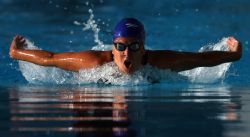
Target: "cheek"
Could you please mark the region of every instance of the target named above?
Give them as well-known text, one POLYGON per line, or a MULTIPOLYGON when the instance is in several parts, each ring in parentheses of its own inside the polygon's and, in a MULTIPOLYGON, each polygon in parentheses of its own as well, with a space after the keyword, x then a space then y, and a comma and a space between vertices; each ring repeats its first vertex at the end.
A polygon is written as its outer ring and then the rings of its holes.
POLYGON ((135 54, 133 57, 135 61, 136 59, 136 62, 140 62, 142 60, 143 56, 143 54, 141 53, 137 53, 139 54, 135 54))
POLYGON ((115 52, 114 51, 113 57, 115 62, 117 63, 121 62, 122 58, 122 54, 115 52))
POLYGON ((121 60, 122 57, 121 54, 117 54, 114 56, 116 60, 121 60))

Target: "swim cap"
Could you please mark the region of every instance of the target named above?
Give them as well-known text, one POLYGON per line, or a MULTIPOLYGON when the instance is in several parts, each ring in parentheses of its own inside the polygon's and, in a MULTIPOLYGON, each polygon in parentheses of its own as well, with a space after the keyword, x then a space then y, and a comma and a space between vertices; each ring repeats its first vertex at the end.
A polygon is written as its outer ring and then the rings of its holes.
POLYGON ((121 20, 116 26, 114 30, 113 41, 117 38, 120 37, 126 37, 124 38, 133 37, 143 41, 144 43, 145 39, 145 32, 143 24, 141 22, 134 18, 125 18, 121 20))

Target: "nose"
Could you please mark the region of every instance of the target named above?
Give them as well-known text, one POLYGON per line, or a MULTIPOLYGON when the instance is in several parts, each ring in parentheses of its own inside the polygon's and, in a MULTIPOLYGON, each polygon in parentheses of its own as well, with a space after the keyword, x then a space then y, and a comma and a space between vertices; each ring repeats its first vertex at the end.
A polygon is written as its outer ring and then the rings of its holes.
POLYGON ((131 52, 127 47, 124 52, 123 52, 125 56, 130 56, 131 54, 131 52))

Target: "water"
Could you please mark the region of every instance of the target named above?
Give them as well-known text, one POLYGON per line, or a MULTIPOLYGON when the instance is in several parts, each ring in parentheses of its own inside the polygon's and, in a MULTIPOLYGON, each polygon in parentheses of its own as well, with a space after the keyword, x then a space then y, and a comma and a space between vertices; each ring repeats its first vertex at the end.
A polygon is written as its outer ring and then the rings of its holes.
POLYGON ((84 1, 54 0, 46 1, 42 0, 32 1, 25 0, 21 2, 10 0, 2 0, 0 9, 1 13, 0 20, 1 27, 0 74, 0 109, 2 113, 0 117, 0 136, 130 136, 140 137, 153 136, 157 137, 164 136, 189 136, 244 137, 248 137, 250 125, 248 116, 250 107, 248 90, 250 90, 249 65, 249 9, 250 3, 246 0, 240 0, 236 2, 232 0, 201 1, 195 0, 161 1, 118 1, 106 0, 84 1), (166 49, 182 51, 226 50, 224 37, 234 36, 243 42, 243 56, 240 61, 230 64, 224 64, 211 68, 199 68, 178 74, 167 71, 158 70, 149 66, 132 77, 126 77, 121 75, 111 63, 92 70, 83 70, 78 74, 64 71, 54 68, 44 68, 24 62, 13 61, 8 55, 11 40, 17 33, 26 36, 35 46, 41 49, 57 52, 76 51, 91 49, 106 50, 111 48, 113 27, 122 17, 136 17, 144 23, 147 32, 146 47, 150 49, 166 49), (149 81, 156 79, 161 83, 153 84, 149 81), (150 72, 150 79, 144 73, 150 72))

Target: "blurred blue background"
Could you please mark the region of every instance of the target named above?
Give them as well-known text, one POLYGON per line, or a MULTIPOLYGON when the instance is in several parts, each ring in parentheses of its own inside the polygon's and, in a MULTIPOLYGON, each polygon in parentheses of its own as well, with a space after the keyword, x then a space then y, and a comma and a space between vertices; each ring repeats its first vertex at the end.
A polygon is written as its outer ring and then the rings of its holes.
POLYGON ((119 20, 125 17, 133 17, 137 18, 144 23, 146 31, 146 45, 154 49, 167 49, 183 51, 198 51, 200 47, 212 43, 217 43, 224 37, 233 36, 240 40, 243 44, 243 58, 238 62, 234 63, 227 75, 226 81, 230 84, 243 85, 248 85, 250 82, 248 67, 249 69, 249 47, 250 1, 246 0, 216 0, 207 1, 193 0, 178 0, 174 1, 166 0, 158 0, 154 1, 146 0, 139 0, 135 1, 129 0, 93 0, 89 1, 71 0, 38 0, 34 1, 26 0, 19 1, 15 0, 0 0, 0 9, 0 44, 1 48, 0 53, 0 77, 1 85, 7 85, 27 83, 20 73, 17 62, 9 58, 9 46, 14 36, 18 34, 25 36, 35 43, 39 47, 43 49, 56 52, 75 51, 90 49, 97 44, 94 41, 94 35, 91 30, 83 31, 81 26, 75 25, 74 22, 85 22, 90 18, 89 9, 93 9, 94 19, 100 28, 99 37, 106 44, 112 44, 112 29, 119 20))
POLYGON ((244 0, 159 0, 70 0, 0 0, 0 112, 0 136, 34 136, 38 137, 51 136, 112 136, 164 137, 168 136, 179 137, 235 137, 247 137, 250 133, 250 121, 249 117, 250 107, 249 97, 250 85, 249 37, 250 23, 250 0, 244 0), (146 46, 155 49, 169 49, 173 50, 197 52, 202 46, 219 42, 223 37, 234 36, 243 43, 243 55, 241 60, 233 64, 228 71, 224 80, 214 84, 176 83, 163 83, 134 87, 87 85, 56 85, 50 86, 29 84, 22 75, 17 62, 9 57, 9 47, 14 36, 18 34, 25 36, 41 49, 58 52, 87 50, 96 45, 93 31, 89 30, 83 31, 82 27, 73 22, 84 23, 90 18, 89 8, 93 11, 94 19, 100 28, 99 37, 106 44, 112 44, 112 31, 116 23, 121 19, 127 17, 134 17, 144 23, 146 31, 146 46), (100 132, 99 129, 108 129, 110 132, 100 132))

